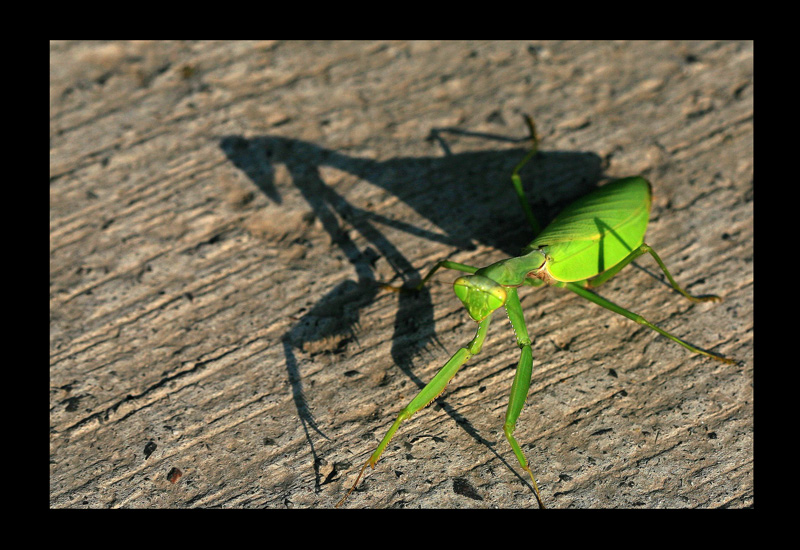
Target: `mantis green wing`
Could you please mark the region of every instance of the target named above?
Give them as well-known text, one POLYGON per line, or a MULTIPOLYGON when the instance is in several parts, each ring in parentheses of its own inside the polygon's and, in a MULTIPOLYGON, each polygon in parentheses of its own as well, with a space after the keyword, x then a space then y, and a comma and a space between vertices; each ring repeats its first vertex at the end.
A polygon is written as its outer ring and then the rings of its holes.
POLYGON ((582 281, 595 276, 623 260, 642 244, 649 218, 651 202, 651 187, 647 180, 638 176, 619 179, 604 186, 568 206, 524 249, 523 253, 541 248, 548 258, 548 272, 554 279, 564 282, 582 281))

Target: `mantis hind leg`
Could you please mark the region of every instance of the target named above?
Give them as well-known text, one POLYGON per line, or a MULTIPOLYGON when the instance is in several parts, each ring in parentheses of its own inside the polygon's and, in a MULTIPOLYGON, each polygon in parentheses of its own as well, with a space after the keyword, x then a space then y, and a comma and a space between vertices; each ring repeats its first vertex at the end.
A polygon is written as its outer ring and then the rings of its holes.
POLYGON ((565 283, 566 288, 587 299, 609 310, 624 316, 639 324, 647 327, 659 333, 693 352, 730 364, 736 364, 735 360, 726 358, 698 348, 690 344, 653 324, 640 315, 630 311, 607 300, 575 283, 565 283))
POLYGON ((690 294, 681 287, 672 276, 661 259, 651 247, 645 243, 633 251, 615 266, 592 278, 587 280, 587 288, 597 287, 611 278, 631 262, 643 254, 648 253, 652 256, 668 279, 672 287, 678 292, 691 301, 696 303, 706 301, 721 301, 720 296, 712 295, 695 296, 690 294))

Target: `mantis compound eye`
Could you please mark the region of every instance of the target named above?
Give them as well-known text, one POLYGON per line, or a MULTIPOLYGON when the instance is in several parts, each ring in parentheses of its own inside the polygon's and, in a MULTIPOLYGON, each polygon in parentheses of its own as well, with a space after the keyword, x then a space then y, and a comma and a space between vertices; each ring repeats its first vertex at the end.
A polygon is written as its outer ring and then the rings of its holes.
POLYGON ((486 277, 478 275, 458 277, 454 283, 454 292, 464 305, 473 319, 478 322, 482 321, 493 312, 505 304, 507 298, 507 294, 503 286, 486 277))

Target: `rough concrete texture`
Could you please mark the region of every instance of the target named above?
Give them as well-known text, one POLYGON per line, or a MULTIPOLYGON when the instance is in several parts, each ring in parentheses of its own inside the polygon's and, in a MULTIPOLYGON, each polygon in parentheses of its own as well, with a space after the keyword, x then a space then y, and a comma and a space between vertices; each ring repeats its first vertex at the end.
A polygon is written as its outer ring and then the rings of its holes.
MULTIPOLYGON (((545 222, 571 201, 612 177, 641 174, 653 182, 654 198, 647 240, 690 293, 721 295, 722 302, 693 305, 669 288, 653 260, 644 256, 597 291, 699 347, 739 360, 734 367, 696 355, 654 332, 558 288, 523 289, 521 295, 535 354, 531 390, 516 431, 548 507, 749 507, 753 502, 753 46, 751 42, 549 43, 533 42, 266 42, 260 43, 52 42, 50 64, 50 507, 334 507, 400 410, 475 330, 452 290, 453 272, 443 272, 420 294, 383 292, 375 281, 413 284, 440 258, 481 266, 514 254, 531 238, 508 178, 527 148, 522 112, 536 118, 542 153, 522 174, 535 213, 545 222)), ((462 369, 439 399, 403 425, 374 470, 369 470, 345 507, 536 507, 530 487, 501 431, 519 350, 503 313, 497 315, 482 352, 462 369)))

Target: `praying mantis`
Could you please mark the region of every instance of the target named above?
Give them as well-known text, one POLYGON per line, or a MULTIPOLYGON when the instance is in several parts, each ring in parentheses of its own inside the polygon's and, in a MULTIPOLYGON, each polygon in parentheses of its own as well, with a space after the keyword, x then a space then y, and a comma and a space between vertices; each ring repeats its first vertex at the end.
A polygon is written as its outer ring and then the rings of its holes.
POLYGON ((538 139, 532 118, 525 115, 533 147, 516 166, 511 175, 512 184, 534 237, 518 256, 505 259, 481 268, 447 260, 436 263, 419 284, 411 288, 382 285, 384 289, 396 292, 418 292, 434 274, 442 268, 467 273, 453 281, 454 292, 478 326, 475 337, 452 356, 425 387, 401 411, 375 450, 363 465, 353 485, 336 506, 340 507, 356 487, 368 466, 374 468, 399 427, 414 414, 435 400, 466 362, 481 351, 493 313, 504 307, 514 332, 520 355, 511 389, 503 431, 521 467, 530 477, 535 497, 540 508, 545 508, 533 471, 513 434, 528 393, 532 374, 533 358, 532 342, 528 334, 517 290, 523 286, 539 287, 545 285, 564 288, 598 305, 655 331, 694 353, 730 364, 736 361, 696 347, 651 323, 642 316, 601 297, 590 290, 609 280, 638 257, 648 253, 663 272, 673 289, 692 302, 720 301, 717 295, 693 296, 677 283, 659 256, 644 240, 649 218, 652 192, 650 182, 639 176, 620 178, 569 204, 543 231, 533 214, 522 185, 520 171, 538 152, 538 139))

